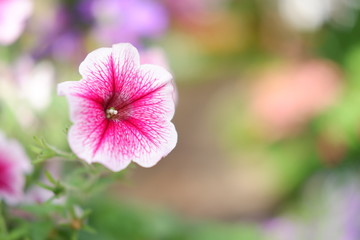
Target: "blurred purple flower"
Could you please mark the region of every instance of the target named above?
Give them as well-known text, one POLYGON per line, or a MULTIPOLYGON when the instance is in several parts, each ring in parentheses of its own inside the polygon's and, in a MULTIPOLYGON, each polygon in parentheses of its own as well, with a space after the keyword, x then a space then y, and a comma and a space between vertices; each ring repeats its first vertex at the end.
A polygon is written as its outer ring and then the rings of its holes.
POLYGON ((23 31, 26 19, 29 17, 32 11, 32 0, 0 0, 0 45, 8 45, 14 42, 20 35, 23 31))
POLYGON ((308 236, 314 231, 316 230, 316 235, 311 235, 316 237, 316 239, 323 240, 356 240, 360 239, 360 182, 357 174, 352 174, 348 172, 346 177, 327 176, 322 179, 319 177, 314 179, 306 197, 306 204, 310 206, 312 205, 312 208, 308 207, 310 212, 316 212, 319 214, 312 218, 309 224, 308 236), (319 188, 321 190, 319 195, 319 188))
POLYGON ((155 38, 160 36, 167 29, 168 23, 168 17, 166 9, 159 3, 151 0, 135 0, 131 1, 123 0, 116 1, 112 0, 95 0, 92 9, 95 19, 95 24, 93 33, 95 38, 103 44, 111 44, 119 42, 129 42, 135 45, 139 45, 140 41, 144 38, 155 38))
POLYGON ((8 204, 15 204, 21 201, 23 196, 23 190, 25 183, 25 174, 30 172, 32 168, 29 160, 24 151, 22 147, 17 141, 13 140, 6 139, 5 135, 0 131, 0 199, 4 199, 8 204))
POLYGON ((302 240, 301 235, 302 230, 303 232, 303 226, 302 226, 295 221, 285 218, 277 218, 267 221, 264 225, 264 230, 266 235, 269 239, 276 240, 302 240))
POLYGON ((84 0, 82 1, 78 1, 70 4, 61 4, 54 6, 54 11, 50 13, 44 14, 35 22, 37 26, 34 33, 39 36, 38 45, 33 51, 32 55, 35 59, 39 59, 50 56, 57 60, 61 60, 65 62, 72 61, 77 64, 83 59, 86 54, 84 43, 84 39, 88 30, 92 25, 93 21, 93 16, 91 10, 93 0, 84 0))
POLYGON ((265 239, 274 240, 306 240, 310 239, 323 240, 360 240, 360 182, 358 179, 358 175, 352 176, 348 173, 346 178, 332 175, 326 176, 320 175, 313 179, 305 190, 304 199, 302 203, 301 216, 300 214, 295 222, 289 217, 282 217, 269 220, 264 226, 265 239))
POLYGON ((78 63, 83 59, 86 54, 83 38, 82 34, 78 32, 69 30, 71 31, 66 31, 60 34, 57 37, 54 41, 50 48, 51 53, 54 58, 58 60, 62 60, 66 62, 67 61, 71 59, 72 60, 76 63, 78 63), (61 45, 61 48, 57 47, 61 45), (75 51, 78 54, 74 54, 75 51))

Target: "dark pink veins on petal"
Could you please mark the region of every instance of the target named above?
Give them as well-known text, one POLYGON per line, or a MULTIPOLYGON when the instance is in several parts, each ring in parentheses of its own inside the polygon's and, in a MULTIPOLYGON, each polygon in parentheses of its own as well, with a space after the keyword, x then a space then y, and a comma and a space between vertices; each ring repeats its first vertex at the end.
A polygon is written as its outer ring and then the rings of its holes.
MULTIPOLYGON (((116 127, 125 124, 137 139, 141 135, 150 142, 156 145, 152 138, 152 134, 148 131, 152 129, 147 125, 147 119, 138 119, 139 113, 136 118, 132 113, 136 110, 138 114, 139 110, 144 108, 142 116, 149 116, 149 113, 146 112, 147 106, 162 101, 155 95, 165 87, 167 83, 156 86, 156 77, 150 73, 144 74, 140 74, 138 69, 134 67, 132 62, 125 57, 125 61, 121 68, 118 65, 112 56, 110 56, 107 63, 100 66, 96 66, 98 73, 90 77, 89 83, 93 82, 97 87, 91 85, 86 87, 90 90, 89 97, 85 97, 82 93, 80 97, 84 97, 97 103, 97 106, 102 108, 105 118, 90 135, 96 134, 96 140, 93 150, 94 156, 102 145, 110 137, 115 135, 114 131, 118 130, 123 128, 116 127), (156 100, 154 103, 154 97, 156 100)), ((120 143, 114 142, 110 145, 116 145, 120 143)), ((118 142, 122 140, 116 138, 118 142)))

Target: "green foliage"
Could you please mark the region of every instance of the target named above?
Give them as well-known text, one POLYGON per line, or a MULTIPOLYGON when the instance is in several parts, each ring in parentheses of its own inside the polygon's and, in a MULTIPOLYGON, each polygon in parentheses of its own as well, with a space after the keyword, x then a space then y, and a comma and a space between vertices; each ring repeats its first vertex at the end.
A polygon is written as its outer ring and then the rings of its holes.
POLYGON ((244 223, 238 223, 228 224, 217 222, 206 222, 186 221, 162 210, 156 209, 152 209, 131 205, 118 200, 104 197, 89 200, 89 206, 93 211, 89 219, 89 224, 97 231, 94 233, 88 233, 82 232, 78 235, 80 240, 94 240, 98 239, 107 240, 215 240, 219 239, 236 240, 240 239, 253 240, 257 240, 262 239, 259 228, 252 224, 244 223))

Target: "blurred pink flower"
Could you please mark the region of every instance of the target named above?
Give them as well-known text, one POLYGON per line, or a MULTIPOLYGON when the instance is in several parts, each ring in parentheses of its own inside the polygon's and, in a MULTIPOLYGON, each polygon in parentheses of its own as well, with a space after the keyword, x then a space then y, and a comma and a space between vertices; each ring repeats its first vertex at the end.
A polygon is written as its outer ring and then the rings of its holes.
POLYGON ((298 64, 283 66, 279 69, 266 72, 264 77, 254 86, 252 98, 250 106, 256 117, 268 128, 269 128, 279 135, 290 132, 303 124, 312 117, 323 110, 335 101, 338 95, 341 86, 340 81, 341 76, 336 66, 332 63, 320 60, 314 60, 298 64))
MULTIPOLYGON (((170 68, 165 54, 162 48, 154 47, 153 48, 149 48, 145 50, 140 52, 141 59, 140 62, 142 64, 152 64, 161 66, 170 72, 170 68)), ((174 80, 172 80, 173 88, 174 88, 173 95, 173 99, 176 105, 178 102, 178 92, 174 80)))
POLYGON ((81 64, 79 70, 83 78, 81 81, 60 83, 58 89, 59 95, 66 95, 70 105, 71 119, 74 124, 70 129, 68 138, 70 146, 75 154, 89 163, 98 162, 115 171, 123 170, 132 160, 143 167, 150 167, 156 164, 162 157, 167 155, 175 146, 177 141, 177 134, 174 126, 170 121, 174 114, 174 102, 172 97, 174 89, 171 83, 172 75, 161 67, 148 64, 140 65, 139 54, 131 44, 117 44, 110 48, 101 48, 91 52, 81 64))
POLYGON ((23 196, 23 190, 25 182, 25 174, 30 172, 32 168, 29 160, 24 151, 22 147, 17 141, 13 140, 6 139, 3 133, 0 132, 0 198, 5 200, 9 204, 15 204, 21 201, 23 196))
POLYGON ((25 21, 30 15, 32 11, 32 0, 1 0, 0 3, 0 44, 5 45, 11 44, 13 42, 19 37, 24 28, 25 21))
POLYGON ((168 70, 170 69, 168 63, 167 59, 164 52, 162 48, 154 47, 143 50, 143 51, 140 52, 141 59, 140 60, 141 64, 152 64, 161 66, 168 70))
POLYGON ((226 5, 226 0, 188 0, 178 1, 168 0, 164 0, 165 3, 176 18, 183 21, 197 22, 200 21, 213 21, 213 19, 205 19, 209 14, 223 10, 226 5))

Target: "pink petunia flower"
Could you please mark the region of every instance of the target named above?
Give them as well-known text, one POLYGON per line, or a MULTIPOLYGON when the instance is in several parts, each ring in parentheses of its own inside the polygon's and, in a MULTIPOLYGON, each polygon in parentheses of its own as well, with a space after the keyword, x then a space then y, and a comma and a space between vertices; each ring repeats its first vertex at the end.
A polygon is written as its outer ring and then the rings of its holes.
POLYGON ((74 125, 70 128, 68 138, 69 144, 75 154, 89 163, 97 162, 102 164, 114 171, 120 171, 133 161, 144 167, 150 167, 156 164, 161 158, 165 156, 175 147, 177 140, 177 134, 174 125, 170 122, 174 115, 173 86, 171 81, 172 75, 162 67, 148 64, 140 65, 139 53, 131 44, 117 44, 110 48, 100 48, 90 53, 81 64, 79 70, 82 77, 81 81, 63 82, 58 85, 58 95, 66 95, 69 102, 71 119, 74 125))
POLYGON ((4 135, 0 131, 0 199, 4 199, 8 204, 15 204, 21 201, 23 196, 23 189, 25 182, 25 174, 30 172, 32 168, 29 160, 24 151, 22 147, 18 142, 14 140, 10 140, 6 139, 4 135))
POLYGON ((12 43, 19 37, 22 32, 24 28, 26 19, 29 17, 32 12, 32 0, 0 0, 0 45, 7 45, 12 43))

